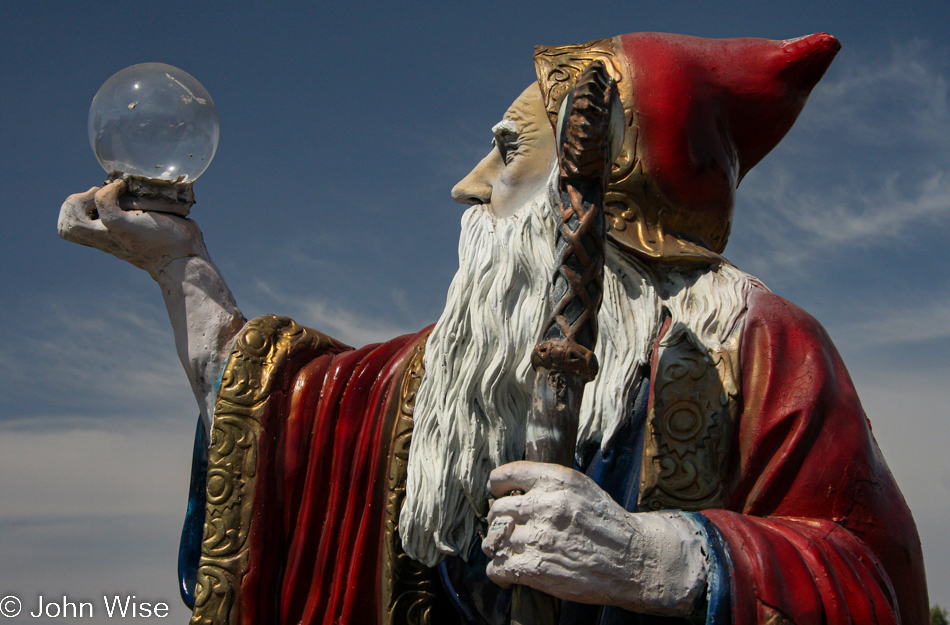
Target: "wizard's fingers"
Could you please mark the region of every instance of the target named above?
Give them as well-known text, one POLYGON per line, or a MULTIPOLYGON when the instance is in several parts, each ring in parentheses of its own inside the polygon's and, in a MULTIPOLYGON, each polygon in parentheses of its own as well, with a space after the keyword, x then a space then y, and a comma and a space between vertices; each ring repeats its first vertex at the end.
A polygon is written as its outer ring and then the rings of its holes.
POLYGON ((490 580, 503 588, 508 588, 520 582, 520 571, 516 572, 508 564, 510 556, 503 556, 501 557, 492 559, 488 564, 486 568, 486 573, 490 580))
POLYGON ((515 584, 528 586, 562 599, 586 602, 603 603, 591 599, 600 599, 589 591, 589 584, 578 580, 578 563, 557 553, 540 554, 530 549, 520 553, 515 551, 508 555, 492 559, 486 567, 486 573, 490 580, 505 588, 515 584))
POLYGON ((498 517, 491 521, 481 546, 484 553, 491 558, 499 557, 504 554, 507 547, 509 539, 515 527, 515 521, 508 517, 498 517))
POLYGON ((497 467, 490 473, 488 487, 491 494, 497 498, 505 497, 515 491, 527 492, 536 483, 541 474, 537 467, 537 463, 522 461, 517 461, 497 467))
POLYGON ((98 219, 94 198, 95 194, 99 191, 100 187, 91 187, 88 191, 71 195, 67 197, 61 208, 60 215, 60 221, 67 220, 85 220, 98 219))
POLYGON ((100 187, 93 187, 86 192, 72 195, 68 197, 61 207, 57 225, 59 235, 66 240, 86 245, 93 245, 94 236, 107 230, 99 220, 94 197, 100 187))
POLYGON ((515 491, 527 492, 538 485, 543 484, 558 488, 569 486, 575 480, 578 473, 572 469, 555 464, 523 461, 517 461, 498 467, 491 472, 488 485, 491 494, 497 498, 505 496, 515 491))
POLYGON ((100 219, 106 227, 113 227, 122 225, 126 222, 125 213, 119 206, 118 199, 126 191, 126 185, 125 180, 116 180, 100 189, 96 192, 94 197, 97 210, 100 219))
POLYGON ((492 524, 495 519, 502 518, 509 518, 518 523, 524 523, 533 513, 533 502, 531 497, 523 495, 514 495, 497 498, 492 504, 487 519, 488 523, 492 524))
POLYGON ((549 581, 549 569, 557 567, 557 556, 549 556, 540 559, 537 552, 519 552, 512 548, 501 555, 492 559, 486 567, 486 573, 490 580, 503 588, 507 588, 516 584, 528 586, 544 591, 549 590, 546 586, 549 581))

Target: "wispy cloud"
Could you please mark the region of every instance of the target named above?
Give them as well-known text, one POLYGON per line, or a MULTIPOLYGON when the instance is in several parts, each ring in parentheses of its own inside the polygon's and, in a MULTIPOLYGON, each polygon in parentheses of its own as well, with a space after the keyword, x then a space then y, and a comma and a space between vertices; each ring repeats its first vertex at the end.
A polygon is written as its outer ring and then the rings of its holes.
POLYGON ((818 260, 829 250, 839 251, 843 248, 866 248, 902 238, 909 228, 944 224, 950 215, 950 172, 938 172, 919 182, 905 183, 903 179, 912 176, 907 172, 893 172, 883 176, 868 175, 867 180, 853 180, 847 183, 819 189, 810 188, 793 169, 782 164, 773 164, 769 169, 769 179, 755 178, 753 183, 743 188, 744 203, 750 206, 752 227, 765 255, 764 260, 794 269, 810 260, 818 260))
POLYGON ((844 127, 852 138, 869 144, 900 146, 910 137, 923 144, 938 144, 950 137, 950 109, 948 105, 948 79, 934 64, 930 44, 922 39, 891 46, 889 57, 876 59, 862 58, 855 59, 834 79, 821 82, 808 104, 815 114, 815 123, 827 128, 844 127), (898 128, 903 131, 896 136, 892 131, 898 128))
POLYGON ((917 227, 946 226, 950 211, 950 115, 947 68, 937 67, 927 56, 928 45, 922 41, 894 47, 886 59, 866 59, 844 65, 840 72, 818 84, 798 124, 777 152, 751 172, 740 188, 737 233, 760 243, 759 266, 775 265, 792 269, 823 259, 830 250, 867 248, 888 243, 917 227))
MULTIPOLYGON (((257 281, 256 287, 262 297, 267 299, 277 309, 292 311, 296 321, 320 331, 350 345, 359 346, 388 340, 396 336, 418 331, 423 327, 408 321, 398 322, 389 318, 366 314, 338 304, 333 304, 318 296, 303 296, 290 294, 262 281, 257 281)), ((404 313, 410 307, 401 291, 395 290, 390 295, 394 308, 404 313)))
POLYGON ((47 297, 25 298, 19 302, 17 314, 29 318, 30 334, 4 337, 0 344, 0 372, 9 383, 11 388, 0 417, 5 422, 32 423, 41 428, 47 422, 42 415, 54 415, 97 421, 124 419, 152 420, 174 415, 191 424, 191 414, 197 419, 197 408, 175 352, 171 330, 163 307, 144 305, 118 293, 104 298, 72 297, 67 301, 47 297))
POLYGON ((926 342, 930 343, 950 338, 950 294, 938 290, 931 298, 923 300, 914 299, 901 305, 877 311, 875 316, 854 324, 844 332, 844 340, 853 344, 862 344, 875 349, 881 346, 909 345, 926 342))
MULTIPOLYGON (((48 428, 22 428, 15 424, 0 424, 0 501, 4 501, 0 521, 6 522, 29 519, 149 514, 154 515, 183 514, 189 479, 194 422, 135 423, 134 427, 104 427, 100 421, 48 418, 48 428)), ((134 416, 126 415, 126 421, 134 421, 134 416)))

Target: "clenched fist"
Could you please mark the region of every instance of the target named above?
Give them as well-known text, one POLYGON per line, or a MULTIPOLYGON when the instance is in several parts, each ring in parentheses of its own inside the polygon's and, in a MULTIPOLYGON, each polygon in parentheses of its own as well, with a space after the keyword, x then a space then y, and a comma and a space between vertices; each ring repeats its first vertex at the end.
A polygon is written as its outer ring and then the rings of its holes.
POLYGON ((514 462, 495 469, 490 476, 489 489, 496 498, 488 517, 489 528, 482 544, 483 551, 492 559, 487 569, 490 579, 503 586, 515 584, 527 585, 562 599, 591 604, 612 605, 639 612, 666 615, 692 616, 705 590, 705 539, 700 529, 681 513, 629 513, 587 476, 577 471, 559 465, 529 462, 514 462))

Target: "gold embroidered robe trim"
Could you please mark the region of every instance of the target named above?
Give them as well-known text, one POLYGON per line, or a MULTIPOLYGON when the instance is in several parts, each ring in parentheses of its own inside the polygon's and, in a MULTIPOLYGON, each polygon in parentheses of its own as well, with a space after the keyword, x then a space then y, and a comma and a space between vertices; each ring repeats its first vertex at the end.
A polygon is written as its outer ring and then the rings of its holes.
POLYGON ((215 407, 208 461, 206 517, 195 592, 195 604, 191 625, 238 625, 239 613, 233 608, 244 577, 248 571, 250 529, 257 475, 258 448, 263 415, 277 396, 273 390, 287 386, 292 379, 287 372, 296 370, 294 362, 305 362, 320 354, 330 351, 342 351, 346 346, 320 333, 297 324, 288 318, 268 315, 250 321, 240 332, 223 375, 215 407))
POLYGON ((381 554, 382 558, 379 581, 381 625, 432 625, 434 616, 434 605, 442 586, 435 569, 427 567, 413 560, 403 551, 398 533, 399 514, 405 495, 409 452, 413 427, 413 414, 417 390, 424 374, 424 359, 426 337, 418 342, 403 376, 398 401, 391 406, 397 414, 393 422, 388 464, 386 502, 381 554))
POLYGON ((689 331, 681 330, 669 334, 659 342, 654 362, 650 402, 642 460, 638 510, 643 511, 677 509, 692 511, 724 507, 725 474, 739 402, 738 375, 734 368, 738 355, 738 336, 726 345, 710 353, 689 331))

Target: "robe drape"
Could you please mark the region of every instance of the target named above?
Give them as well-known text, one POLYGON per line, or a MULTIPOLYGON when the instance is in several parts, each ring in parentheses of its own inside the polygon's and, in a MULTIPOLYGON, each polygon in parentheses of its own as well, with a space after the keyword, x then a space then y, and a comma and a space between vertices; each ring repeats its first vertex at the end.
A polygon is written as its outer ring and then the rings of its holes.
MULTIPOLYGON (((848 373, 826 333, 809 314, 762 288, 750 297, 736 353, 739 377, 735 424, 727 432, 716 507, 692 510, 715 550, 710 567, 708 622, 741 625, 784 623, 803 625, 927 623, 928 605, 921 550, 912 516, 878 449, 848 373)), ((226 514, 212 514, 215 470, 236 466, 212 457, 209 467, 209 505, 193 623, 293 624, 462 623, 458 615, 446 611, 445 592, 433 572, 409 561, 398 546, 398 507, 404 495, 405 459, 411 434, 412 399, 420 377, 426 331, 353 351, 323 337, 311 340, 302 354, 284 357, 269 375, 275 379, 262 402, 253 496, 240 503, 251 510, 242 528, 219 528, 226 514), (210 572, 227 566, 214 559, 216 535, 248 533, 229 576, 210 572)), ((212 431, 212 450, 229 438, 212 431)), ((658 400, 651 385, 649 420, 658 400)), ((651 447, 644 446, 644 466, 649 466, 651 447)), ((655 355, 652 368, 667 366, 655 355)), ((227 414, 227 402, 218 401, 221 414, 227 414)), ((286 319, 282 328, 300 328, 286 319)), ((284 331, 270 323, 270 332, 284 331)))
POLYGON ((802 624, 925 624, 930 620, 921 547, 913 518, 879 450, 847 370, 827 334, 813 317, 785 300, 761 289, 750 300, 740 347, 742 409, 733 446, 725 509, 702 511, 725 538, 730 564, 733 621, 737 624, 783 622, 802 624))

